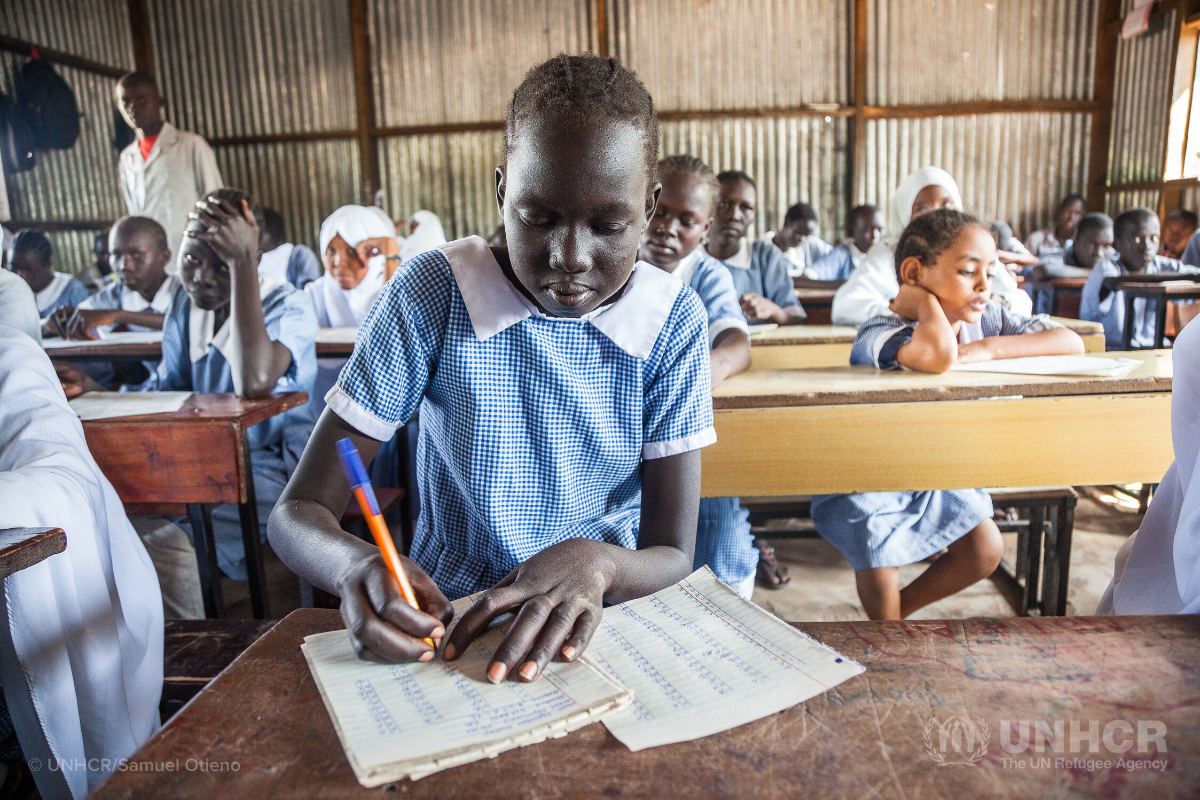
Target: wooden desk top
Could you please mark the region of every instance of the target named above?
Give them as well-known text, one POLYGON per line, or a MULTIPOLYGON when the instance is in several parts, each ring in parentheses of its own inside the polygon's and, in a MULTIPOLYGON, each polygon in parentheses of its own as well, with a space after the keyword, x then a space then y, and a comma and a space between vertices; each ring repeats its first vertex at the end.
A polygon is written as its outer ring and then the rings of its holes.
POLYGON ((941 375, 902 371, 884 372, 871 367, 857 366, 806 369, 749 371, 725 380, 713 393, 714 407, 718 409, 735 409, 790 406, 912 402, 1017 396, 1052 396, 1144 392, 1169 392, 1171 388, 1172 364, 1170 350, 1143 350, 1130 352, 1092 353, 1096 357, 1123 357, 1140 361, 1144 364, 1121 378, 1011 375, 988 373, 951 372, 941 375))
MULTIPOLYGON (((631 753, 598 723, 548 741, 389 788, 404 798, 538 797, 542 798, 835 796, 840 797, 1015 797, 1099 795, 1112 798, 1191 795, 1200 787, 1200 686, 1193 677, 1200 662, 1200 616, 1086 617, 886 622, 797 623, 797 627, 863 664, 868 671, 818 697, 768 718, 699 740, 631 753), (1162 760, 1159 766, 1127 770, 1100 744, 1099 754, 1071 752, 1005 752, 1001 744, 1037 719, 1087 730, 1094 719, 1101 734, 1110 723, 1132 726, 1133 736, 1116 731, 1113 742, 1135 739, 1139 721, 1163 722, 1167 754, 1128 752, 1131 759, 1162 760), (977 763, 942 767, 935 759, 966 760, 938 735, 956 717, 988 736, 976 740, 977 763), (1054 766, 1054 758, 1109 761, 1109 766, 1054 766)), ((391 795, 358 786, 299 648, 305 635, 343 627, 337 611, 306 609, 293 612, 242 655, 129 760, 129 765, 88 796, 94 800, 153 797, 202 798, 274 797, 377 798, 391 795), (217 765, 201 772, 195 762, 217 765)))
POLYGON ((171 423, 206 423, 236 421, 245 429, 306 403, 309 396, 304 392, 273 393, 270 397, 255 399, 245 399, 231 393, 193 393, 178 411, 170 413, 139 415, 88 421, 83 423, 85 429, 118 426, 171 423))
POLYGON ((64 551, 66 546, 65 532, 59 528, 12 528, 0 530, 0 579, 38 563, 50 556, 64 551))
POLYGON ((793 285, 795 289, 829 289, 836 290, 846 282, 843 280, 823 280, 811 279, 799 276, 793 277, 793 285))
POLYGON ((1113 278, 1107 278, 1103 284, 1106 289, 1117 291, 1124 291, 1129 294, 1140 296, 1165 296, 1169 298, 1194 299, 1200 298, 1200 283, 1189 282, 1185 283, 1142 282, 1125 280, 1121 281, 1113 278))
POLYGON ((1085 277, 1062 277, 1039 281, 1030 281, 1029 286, 1031 289, 1054 288, 1082 289, 1088 279, 1085 277))
POLYGON ((356 336, 359 329, 352 327, 341 327, 337 328, 319 328, 316 333, 316 352, 319 357, 348 357, 353 351, 356 336))
POLYGON ((127 342, 102 340, 80 341, 66 341, 55 339, 49 339, 44 343, 47 356, 53 360, 101 361, 156 361, 161 359, 162 355, 161 341, 143 342, 127 342))
POLYGON ((803 288, 794 290, 796 296, 803 306, 806 304, 815 306, 832 303, 837 289, 827 288, 803 288))
MULTIPOLYGON (((820 344, 852 344, 857 333, 857 327, 841 325, 788 325, 750 336, 751 347, 766 346, 786 346, 820 344)), ((1100 323, 1060 317, 1050 318, 1082 336, 1103 334, 1103 325, 1100 323)))

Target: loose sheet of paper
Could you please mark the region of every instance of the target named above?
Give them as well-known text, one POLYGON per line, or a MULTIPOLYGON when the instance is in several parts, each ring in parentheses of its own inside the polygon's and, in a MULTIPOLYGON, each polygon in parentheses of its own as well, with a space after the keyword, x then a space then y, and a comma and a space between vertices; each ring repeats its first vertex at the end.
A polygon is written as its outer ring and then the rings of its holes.
MULTIPOLYGON (((629 692, 594 667, 585 656, 572 663, 550 663, 542 677, 531 683, 508 681, 494 686, 485 677, 486 667, 507 626, 494 625, 456 661, 387 665, 359 660, 345 630, 307 636, 302 648, 355 774, 362 785, 370 787, 408 777, 415 780, 441 770, 565 734, 627 706, 633 700, 629 692)), ((471 597, 454 602, 457 615, 470 606, 471 597)))
POLYGON ((588 656, 635 693, 630 709, 605 718, 604 723, 613 735, 632 750, 696 739, 754 721, 807 700, 864 671, 863 667, 823 645, 736 594, 705 566, 684 580, 653 595, 605 609, 603 622, 586 651, 588 656))
POLYGON ((96 346, 118 344, 146 344, 161 343, 163 335, 161 331, 135 332, 105 332, 101 331, 99 340, 79 340, 55 338, 48 338, 43 340, 43 348, 49 350, 64 348, 96 346))
POLYGON ((1054 376, 1052 375, 1071 376, 1121 377, 1141 365, 1141 361, 1124 358, 1104 358, 1093 356, 1080 356, 1060 355, 1011 358, 972 363, 957 363, 951 366, 952 371, 1054 376))
POLYGON ((173 413, 182 407, 192 393, 183 391, 145 392, 132 392, 128 393, 101 391, 89 392, 69 401, 69 405, 82 421, 105 419, 159 413, 173 413))
POLYGON ((316 332, 315 341, 318 343, 355 343, 359 328, 355 327, 335 327, 333 328, 318 328, 316 332))

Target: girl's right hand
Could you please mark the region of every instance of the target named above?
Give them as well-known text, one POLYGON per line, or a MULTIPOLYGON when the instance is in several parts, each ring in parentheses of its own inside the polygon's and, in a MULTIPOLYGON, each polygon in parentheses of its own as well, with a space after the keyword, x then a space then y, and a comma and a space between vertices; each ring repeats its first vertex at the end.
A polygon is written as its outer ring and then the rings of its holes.
POLYGON ((342 579, 337 587, 341 600, 341 615, 359 658, 384 663, 391 663, 432 660, 436 653, 423 639, 428 638, 441 639, 453 617, 453 610, 450 603, 426 574, 410 560, 402 556, 401 562, 422 611, 414 610, 403 598, 396 580, 388 570, 381 555, 377 553, 357 563, 342 579))
POLYGON ((897 297, 890 303, 889 307, 892 312, 906 319, 918 319, 921 306, 933 295, 929 291, 918 285, 904 283, 900 285, 897 297))

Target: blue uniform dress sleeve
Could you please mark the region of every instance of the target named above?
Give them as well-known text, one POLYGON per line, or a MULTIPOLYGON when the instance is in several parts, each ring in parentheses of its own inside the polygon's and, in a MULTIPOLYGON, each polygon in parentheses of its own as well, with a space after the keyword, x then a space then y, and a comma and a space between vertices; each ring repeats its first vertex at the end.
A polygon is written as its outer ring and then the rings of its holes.
POLYGON ((63 296, 66 301, 61 305, 68 305, 76 307, 82 302, 88 299, 89 295, 86 286, 76 278, 71 278, 63 292, 63 296))
POLYGON ((1123 339, 1124 311, 1123 292, 1110 292, 1102 289, 1103 279, 1121 274, 1120 269, 1112 260, 1097 262, 1082 291, 1080 313, 1080 319, 1100 323, 1104 326, 1106 342, 1109 347, 1119 346, 1123 339))
POLYGON ((441 251, 434 250, 412 259, 389 281, 358 332, 354 351, 326 398, 329 407, 345 421, 372 438, 382 441, 390 439, 398 427, 407 422, 418 407, 434 372, 444 338, 452 297, 457 295, 457 288, 446 257, 441 251))
POLYGON ((1010 311, 1001 304, 993 300, 989 302, 985 309, 980 321, 981 332, 984 337, 1019 335, 1036 328, 1031 332, 1036 332, 1054 327, 1060 327, 1057 323, 1051 322, 1045 314, 1031 317, 1010 311))
POLYGON ((853 261, 846 245, 838 245, 808 268, 807 272, 816 280, 846 280, 853 271, 853 261))
POLYGON ((900 348, 912 340, 915 324, 896 315, 877 316, 867 320, 859 329, 852 347, 850 363, 854 365, 874 366, 884 370, 894 370, 902 368, 897 359, 897 354, 900 348))
POLYGON ((264 322, 269 338, 285 346, 292 355, 291 363, 276 385, 275 391, 301 391, 312 393, 316 375, 315 333, 318 327, 312 303, 307 294, 289 285, 283 285, 271 291, 263 301, 264 322))
POLYGON ((123 290, 123 284, 115 280, 103 289, 82 301, 77 306, 82 309, 93 310, 113 310, 121 308, 121 294, 123 290))
POLYGON ((698 294, 707 312, 708 322, 708 340, 711 347, 713 341, 725 330, 736 329, 748 334, 748 329, 744 316, 741 311, 737 293, 729 270, 722 264, 711 258, 705 258, 698 265, 692 279, 692 289, 698 294))
POLYGON ((310 282, 319 278, 322 273, 322 266, 315 253, 304 245, 295 245, 289 260, 287 271, 287 280, 298 289, 302 289, 310 282))
POLYGON ((768 246, 759 249, 762 266, 762 278, 765 297, 783 308, 794 306, 799 308, 800 304, 795 294, 793 279, 788 273, 787 262, 782 253, 773 245, 768 243, 768 246))
POLYGON ((1182 256, 1182 263, 1189 266, 1200 268, 1200 229, 1191 236, 1182 256))
POLYGON ((716 441, 713 418, 709 348, 705 332, 706 314, 698 296, 692 291, 681 291, 676 298, 669 316, 645 365, 645 402, 642 456, 648 460, 675 455, 709 445, 716 441))
POLYGON ((142 384, 137 386, 122 386, 120 391, 172 391, 193 390, 189 345, 188 321, 190 309, 190 298, 181 287, 177 287, 164 319, 162 346, 162 356, 156 368, 142 384))

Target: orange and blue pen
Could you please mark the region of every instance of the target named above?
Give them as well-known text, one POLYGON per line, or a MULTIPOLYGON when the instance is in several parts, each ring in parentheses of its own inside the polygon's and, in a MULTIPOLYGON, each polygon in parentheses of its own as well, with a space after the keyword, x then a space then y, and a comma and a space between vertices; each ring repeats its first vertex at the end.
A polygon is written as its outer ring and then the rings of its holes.
MULTIPOLYGON (((403 598, 413 609, 420 610, 414 591, 405 573, 389 530, 380 512, 377 498, 360 455, 350 438, 344 438, 337 441, 338 454, 350 485, 369 528, 389 570, 399 585, 403 598)), ((432 647, 436 647, 431 637, 423 640, 432 647)))

